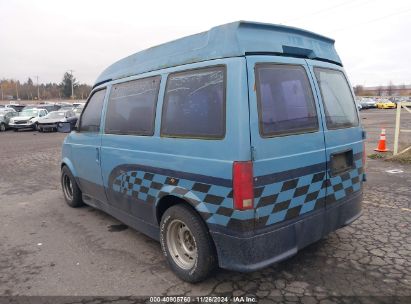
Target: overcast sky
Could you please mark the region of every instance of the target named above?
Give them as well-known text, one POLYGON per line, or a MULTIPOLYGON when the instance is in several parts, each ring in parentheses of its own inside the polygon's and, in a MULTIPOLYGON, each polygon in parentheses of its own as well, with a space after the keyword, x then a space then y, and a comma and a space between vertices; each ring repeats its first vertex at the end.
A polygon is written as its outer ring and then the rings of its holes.
POLYGON ((11 78, 25 81, 28 77, 39 76, 41 82, 60 82, 65 71, 72 69, 76 78, 81 82, 92 84, 103 69, 115 61, 140 50, 184 36, 207 30, 213 26, 240 20, 247 20, 272 23, 279 23, 303 28, 335 39, 337 49, 353 85, 386 85, 390 80, 397 84, 411 84, 411 2, 407 0, 322 0, 300 1, 293 0, 281 1, 225 1, 221 0, 195 1, 183 1, 81 0, 38 0, 34 1, 14 0, 0 0, 0 78, 11 78))

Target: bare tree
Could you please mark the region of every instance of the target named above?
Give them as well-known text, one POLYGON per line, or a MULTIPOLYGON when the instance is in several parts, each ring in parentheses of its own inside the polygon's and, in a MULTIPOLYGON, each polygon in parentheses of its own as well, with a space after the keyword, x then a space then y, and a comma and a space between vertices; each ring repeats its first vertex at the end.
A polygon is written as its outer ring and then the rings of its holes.
POLYGON ((361 85, 357 85, 353 87, 354 91, 354 92, 356 96, 360 96, 364 95, 364 87, 361 85))
POLYGON ((387 87, 387 92, 388 96, 392 96, 394 93, 396 88, 392 81, 390 81, 387 87))
POLYGON ((403 85, 400 85, 398 89, 399 89, 399 95, 404 96, 408 95, 407 94, 407 92, 405 84, 401 84, 403 85))
POLYGON ((382 96, 383 94, 383 85, 382 87, 381 85, 377 87, 377 96, 382 96))
MULTIPOLYGON (((21 83, 18 81, 11 79, 0 79, 0 98, 4 100, 15 99, 20 98, 23 100, 28 100, 33 99, 33 91, 34 85, 32 80, 29 77, 25 83, 21 83)), ((39 90, 41 99, 62 99, 62 86, 56 83, 49 83, 43 84, 39 83, 39 90)), ((80 84, 79 86, 81 90, 79 95, 85 99, 89 94, 91 90, 91 86, 84 84, 80 84)), ((74 88, 77 89, 77 87, 74 88)))

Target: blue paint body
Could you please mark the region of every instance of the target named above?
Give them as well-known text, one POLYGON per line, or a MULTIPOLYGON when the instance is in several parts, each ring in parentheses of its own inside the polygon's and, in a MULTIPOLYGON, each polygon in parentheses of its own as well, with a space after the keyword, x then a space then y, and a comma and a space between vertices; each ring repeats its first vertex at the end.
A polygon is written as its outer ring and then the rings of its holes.
POLYGON ((152 237, 158 239, 159 227, 158 208, 165 197, 178 197, 192 206, 207 224, 216 246, 221 267, 243 271, 255 270, 293 255, 301 248, 319 239, 328 233, 350 223, 360 215, 363 177, 363 134, 361 126, 332 130, 328 130, 324 120, 325 111, 319 86, 313 68, 320 67, 343 71, 342 65, 333 45, 333 40, 303 30, 275 25, 246 22, 236 22, 214 28, 209 31, 177 40, 137 53, 119 61, 106 69, 96 80, 95 90, 105 88, 106 92, 99 132, 71 132, 64 141, 62 163, 67 165, 77 180, 86 202, 107 212, 152 237), (223 139, 170 138, 160 136, 162 109, 167 78, 170 73, 202 68, 212 66, 226 66, 226 131, 223 139), (254 66, 259 63, 268 63, 301 66, 307 75, 317 114, 319 129, 314 132, 268 138, 260 136, 254 66), (118 135, 106 134, 104 128, 108 101, 113 84, 159 75, 161 79, 156 109, 154 134, 150 136, 118 135), (235 210, 233 205, 232 172, 233 162, 253 160, 255 209, 245 211, 235 210), (348 149, 353 151, 353 168, 333 177, 330 171, 331 155, 348 149))

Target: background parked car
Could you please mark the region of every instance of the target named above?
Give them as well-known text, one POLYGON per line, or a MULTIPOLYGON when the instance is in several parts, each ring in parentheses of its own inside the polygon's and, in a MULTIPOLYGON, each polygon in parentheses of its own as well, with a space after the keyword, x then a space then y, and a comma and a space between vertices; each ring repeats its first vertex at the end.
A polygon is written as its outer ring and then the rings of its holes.
POLYGON ((85 106, 85 102, 75 102, 73 103, 73 107, 76 107, 74 108, 79 107, 84 107, 85 106))
POLYGON ((55 103, 55 104, 61 107, 73 107, 73 104, 69 102, 59 102, 55 103))
POLYGON ((79 106, 78 106, 75 108, 73 110, 77 118, 79 118, 84 108, 84 104, 79 106))
POLYGON ((368 98, 366 99, 362 99, 360 103, 362 107, 362 109, 376 108, 376 103, 374 99, 368 98))
POLYGON ((0 132, 3 132, 10 128, 9 126, 9 122, 11 118, 17 115, 19 113, 12 109, 8 109, 2 108, 0 110, 0 132), (5 110, 7 111, 4 111, 5 110))
POLYGON ((62 106, 58 111, 68 111, 76 109, 72 106, 64 105, 66 106, 62 106))
POLYGON ((391 101, 387 100, 381 100, 377 102, 377 108, 380 109, 388 109, 392 108, 392 109, 396 108, 396 104, 391 101))
POLYGON ((55 111, 51 112, 46 116, 43 118, 39 119, 38 124, 38 130, 39 132, 50 131, 57 131, 58 124, 62 122, 69 122, 72 128, 73 127, 74 127, 78 119, 75 114, 72 110, 65 110, 61 111, 55 111))
POLYGON ((4 108, 11 108, 18 112, 21 112, 26 106, 27 105, 17 104, 8 104, 4 106, 6 107, 4 108))
POLYGON ((12 108, 8 108, 4 107, 6 108, 0 108, 0 112, 13 112, 17 113, 17 111, 12 108))
POLYGON ((14 129, 14 131, 18 131, 20 129, 31 129, 36 130, 38 125, 38 120, 42 117, 46 116, 48 113, 46 109, 41 109, 34 108, 30 109, 25 109, 20 112, 18 116, 11 118, 9 124, 10 128, 14 129))
POLYGON ((44 109, 48 111, 46 112, 51 112, 59 110, 61 107, 61 106, 54 104, 40 104, 36 105, 29 105, 24 108, 24 110, 29 109, 35 109, 33 108, 40 109, 44 109))

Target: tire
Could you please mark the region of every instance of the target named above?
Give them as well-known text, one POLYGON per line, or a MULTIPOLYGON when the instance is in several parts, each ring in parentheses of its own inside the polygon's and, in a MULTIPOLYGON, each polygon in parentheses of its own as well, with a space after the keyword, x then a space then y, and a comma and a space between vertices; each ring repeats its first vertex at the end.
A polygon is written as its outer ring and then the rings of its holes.
POLYGON ((1 123, 0 126, 0 132, 5 132, 6 130, 6 125, 3 123, 1 123))
POLYGON ((43 128, 39 127, 38 127, 37 131, 40 132, 44 132, 43 128))
POLYGON ((74 177, 70 171, 66 166, 63 166, 62 170, 61 171, 61 184, 63 192, 63 195, 67 204, 72 208, 76 208, 80 207, 84 205, 84 203, 82 200, 82 194, 76 182, 74 177))
POLYGON ((35 123, 34 127, 34 131, 38 131, 39 128, 38 123, 35 123))
POLYGON ((160 241, 163 253, 165 256, 170 267, 177 276, 184 281, 194 283, 202 281, 208 277, 218 266, 215 247, 207 228, 205 224, 199 216, 191 207, 183 204, 179 204, 168 208, 162 217, 160 225, 160 241), (181 245, 179 236, 183 236, 183 241, 184 245, 181 245))

